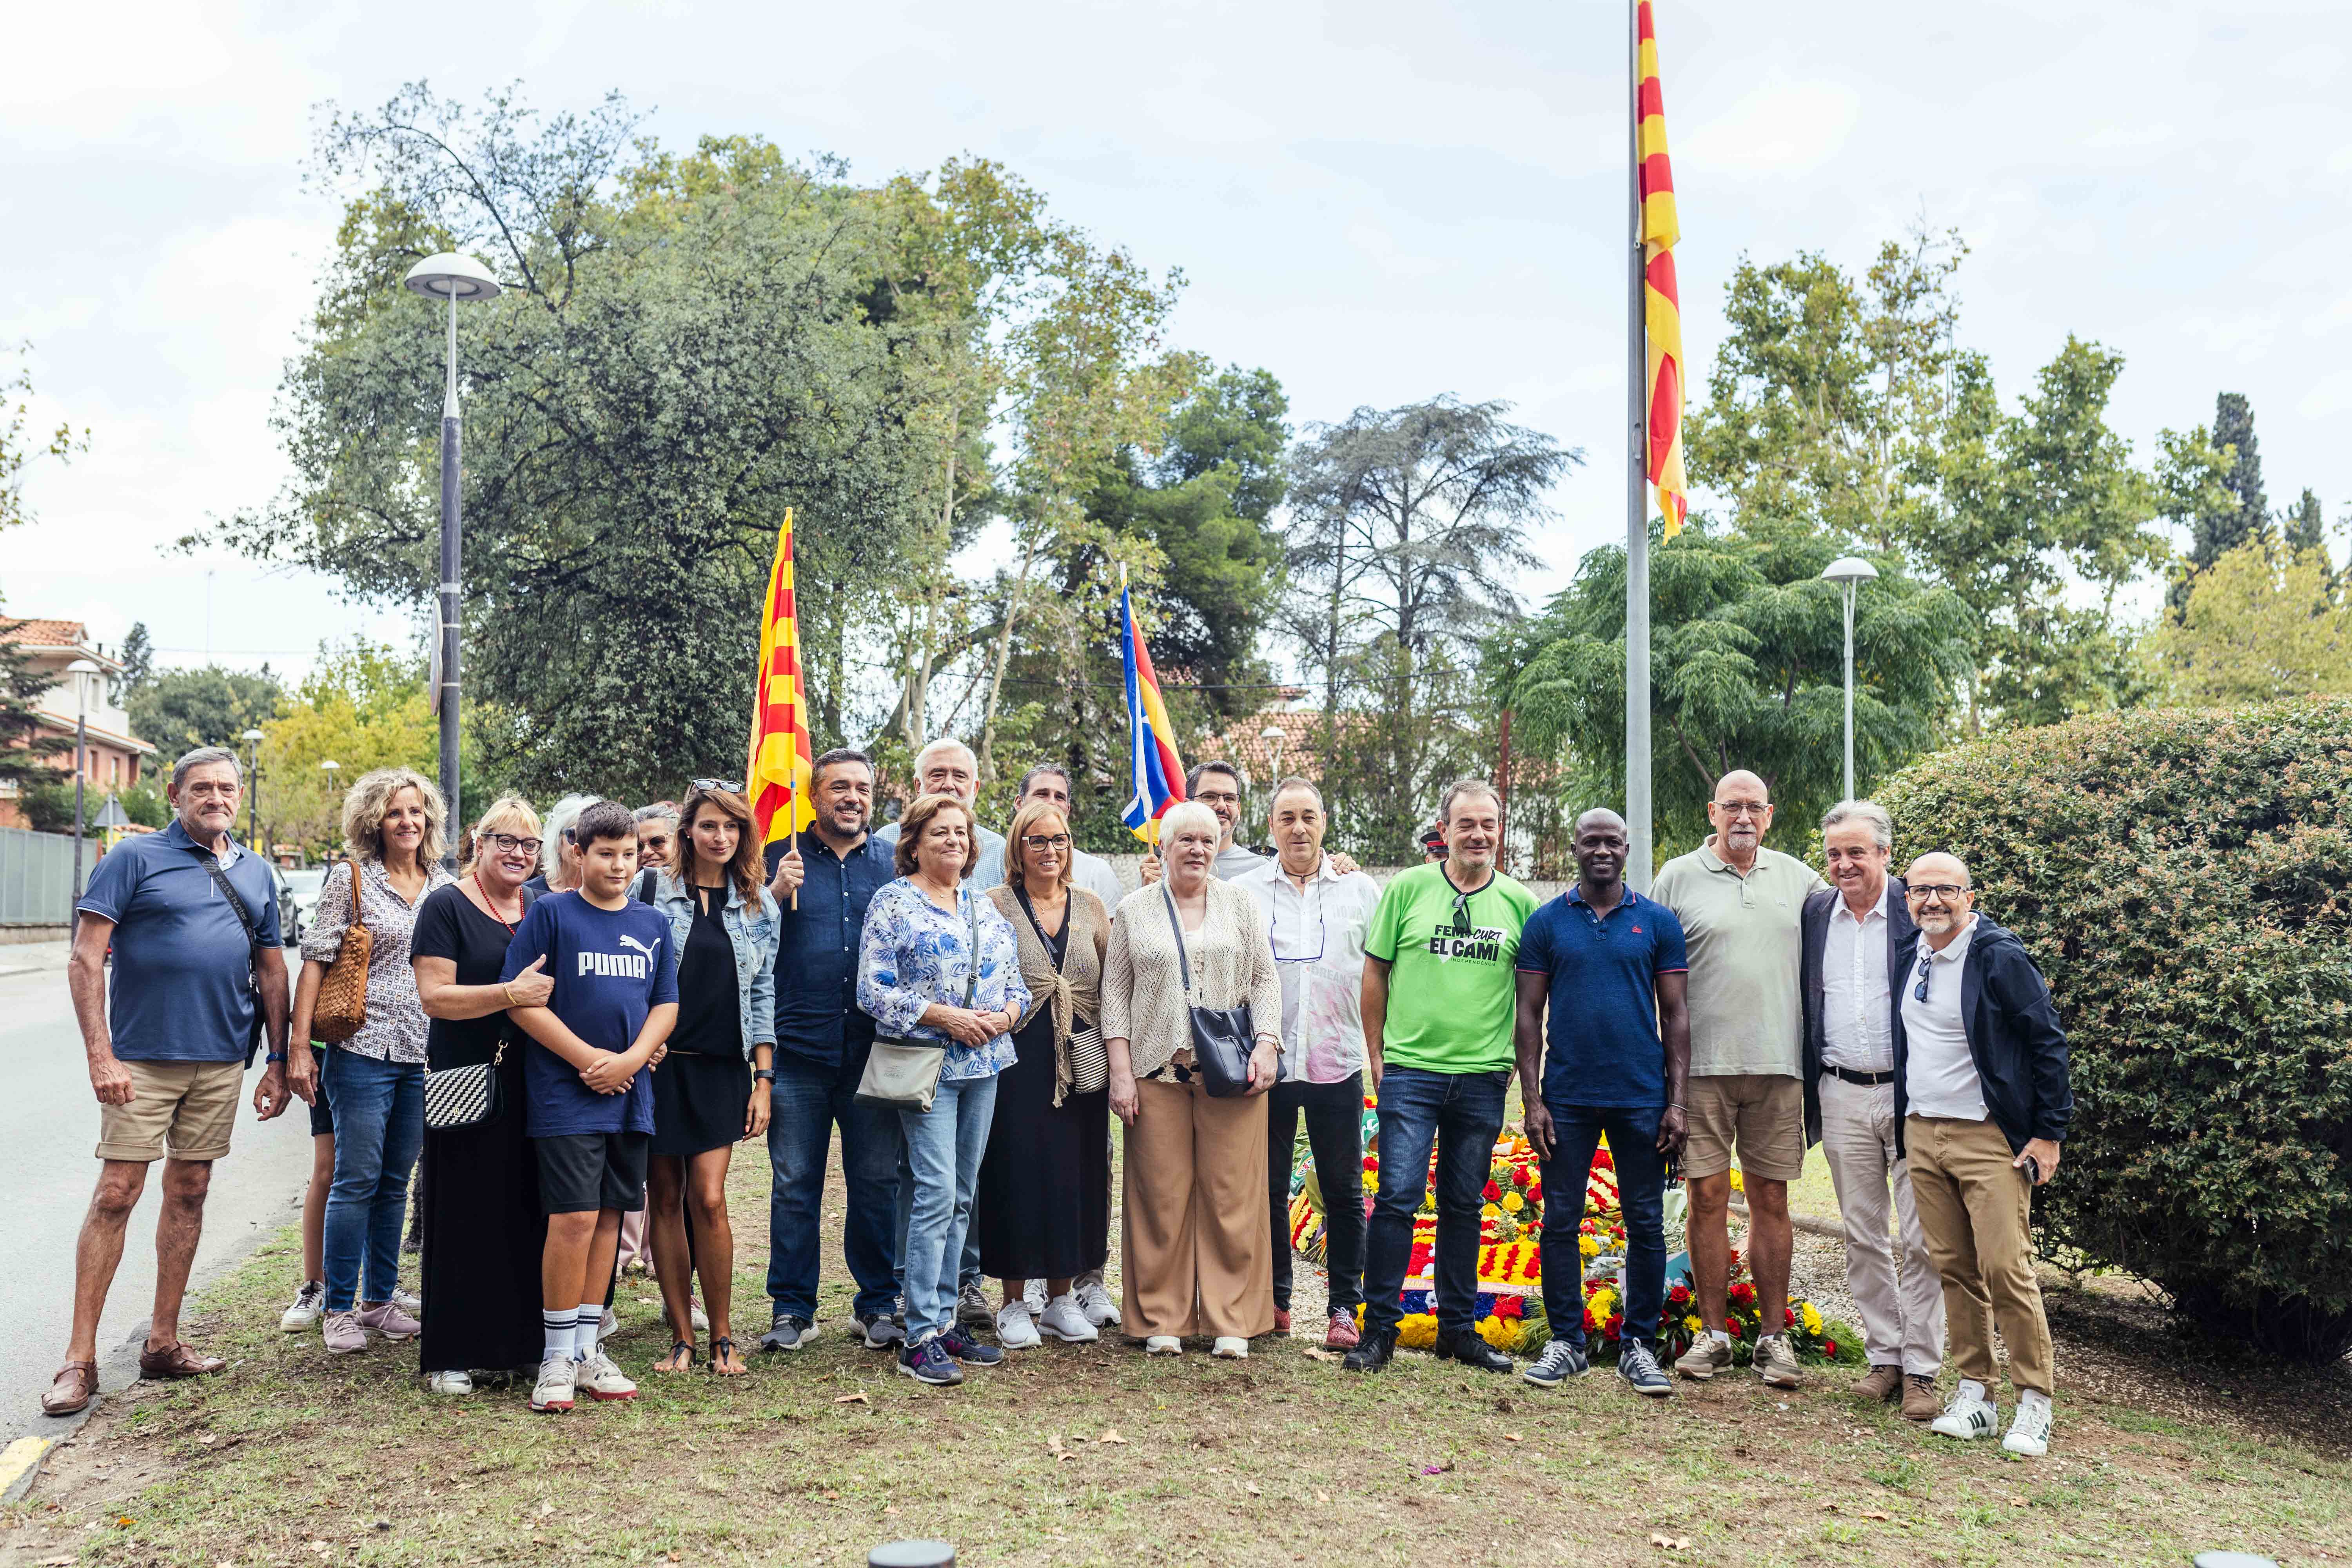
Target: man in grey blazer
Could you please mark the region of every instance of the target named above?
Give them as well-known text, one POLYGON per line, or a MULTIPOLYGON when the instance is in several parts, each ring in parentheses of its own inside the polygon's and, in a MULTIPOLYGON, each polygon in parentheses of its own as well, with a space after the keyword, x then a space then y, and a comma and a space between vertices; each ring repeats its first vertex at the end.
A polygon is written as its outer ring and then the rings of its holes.
POLYGON ((1833 886, 1808 896, 1801 913, 1805 1120, 1808 1141, 1822 1144, 1844 1222, 1848 1288, 1860 1313, 1870 1371, 1856 1388, 1871 1400, 1900 1400, 1906 1418, 1927 1422, 1940 1412, 1935 1389, 1946 1330, 1941 1280, 1929 1257, 1897 1135, 1892 1005, 1902 984, 1898 956, 1915 930, 1901 879, 1889 877, 1892 826, 1887 812, 1872 801, 1848 799, 1831 808, 1822 820, 1826 872, 1833 886), (1890 1205, 1898 1232, 1890 1236, 1890 1205))

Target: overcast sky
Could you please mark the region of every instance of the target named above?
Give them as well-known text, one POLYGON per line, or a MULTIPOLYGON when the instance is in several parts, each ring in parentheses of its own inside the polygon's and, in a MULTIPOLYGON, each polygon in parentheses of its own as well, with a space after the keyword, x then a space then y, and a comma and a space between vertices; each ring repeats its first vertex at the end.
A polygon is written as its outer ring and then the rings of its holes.
MULTIPOLYGON (((110 643, 143 618, 168 661, 305 668, 319 640, 356 627, 406 639, 411 617, 352 609, 322 581, 225 555, 167 556, 167 542, 273 495, 285 472, 268 418, 334 227, 334 203, 299 182, 316 105, 374 105, 413 78, 466 98, 514 79, 541 108, 583 107, 619 87, 674 145, 706 132, 761 134, 791 152, 837 152, 872 179, 967 152, 1003 160, 1047 195, 1055 213, 1189 279, 1175 337, 1221 361, 1273 369, 1301 423, 1444 393, 1514 402, 1518 418, 1589 454, 1560 491, 1531 596, 1559 586, 1581 552, 1623 529, 1625 8, 1609 4, 1084 5, 590 3, 431 8, 177 2, 11 7, 0 93, 0 340, 32 339, 40 415, 91 427, 89 454, 27 484, 40 523, 0 538, 5 613, 85 618, 110 643)), ((2313 486, 2337 520, 2352 500, 2352 8, 2336 0, 2231 7, 2148 3, 1802 6, 1665 0, 1657 22, 1685 243, 1678 255, 1694 380, 1704 383, 1730 268, 1815 247, 1853 268, 1919 216, 1967 236, 1961 342, 1987 352, 2012 397, 2074 331, 2126 353, 2113 416, 2144 458, 2160 428, 2209 422, 2219 389, 2251 396, 2273 506, 2313 486)))

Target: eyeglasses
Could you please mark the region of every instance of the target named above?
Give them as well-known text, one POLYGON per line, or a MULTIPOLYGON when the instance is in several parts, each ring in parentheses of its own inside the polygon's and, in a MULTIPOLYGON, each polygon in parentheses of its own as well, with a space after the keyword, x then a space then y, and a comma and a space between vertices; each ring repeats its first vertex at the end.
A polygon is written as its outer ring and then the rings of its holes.
POLYGON ((1071 843, 1070 836, 1066 833, 1057 835, 1025 835, 1023 839, 1024 846, 1033 850, 1066 850, 1071 843))
POLYGON ((542 841, 538 838, 528 838, 503 833, 492 833, 485 836, 485 843, 501 853, 520 852, 535 858, 541 851, 542 841))
POLYGON ((1717 809, 1727 816, 1736 817, 1744 816, 1761 817, 1769 813, 1770 806, 1763 803, 1735 802, 1731 803, 1716 803, 1717 809))
POLYGON ((1952 902, 1972 890, 1962 886, 1944 884, 1940 885, 1916 885, 1907 887, 1906 891, 1906 900, 1913 902, 1922 902, 1932 897, 1946 902, 1952 902))
POLYGON ((1917 982, 1914 995, 1916 1001, 1923 1003, 1928 1000, 1930 977, 1933 960, 1932 952, 1922 956, 1917 977, 1917 982))
POLYGON ((695 790, 740 794, 743 791, 744 786, 741 782, 708 778, 698 778, 690 781, 690 787, 695 790))

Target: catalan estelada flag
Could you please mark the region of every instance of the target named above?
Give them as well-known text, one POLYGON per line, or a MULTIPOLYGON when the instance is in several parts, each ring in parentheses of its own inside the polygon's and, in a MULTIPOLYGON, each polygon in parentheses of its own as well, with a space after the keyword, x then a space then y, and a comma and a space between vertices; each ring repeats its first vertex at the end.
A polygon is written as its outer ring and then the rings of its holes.
POLYGON ((1685 365, 1680 328, 1677 284, 1673 250, 1680 237, 1665 132, 1651 0, 1639 0, 1638 140, 1640 156, 1641 238, 1643 247, 1646 339, 1647 476, 1655 489, 1665 537, 1672 538, 1682 529, 1687 509, 1687 484, 1683 458, 1681 424, 1685 397, 1685 365))
POLYGON ((1123 587, 1121 596, 1125 700, 1129 721, 1132 795, 1122 813, 1122 820, 1139 839, 1157 844, 1159 819, 1170 805, 1185 799, 1183 767, 1174 742, 1174 731, 1163 702, 1150 657, 1137 626, 1129 593, 1123 587))
POLYGON ((746 786, 760 842, 764 845, 785 839, 814 823, 814 806, 811 798, 813 756, 804 699, 794 589, 792 510, 788 508, 782 526, 763 606, 746 786))

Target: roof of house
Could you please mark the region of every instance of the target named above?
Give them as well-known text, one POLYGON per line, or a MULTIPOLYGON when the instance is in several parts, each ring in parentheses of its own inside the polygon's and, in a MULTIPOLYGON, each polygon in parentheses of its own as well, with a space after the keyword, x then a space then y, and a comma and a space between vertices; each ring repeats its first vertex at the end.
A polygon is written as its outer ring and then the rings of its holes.
MULTIPOLYGON (((1280 773, 1319 775, 1321 745, 1325 732, 1325 716, 1318 710, 1263 710, 1237 721, 1209 737, 1195 763, 1212 758, 1229 762, 1243 769, 1255 784, 1271 783, 1278 762, 1280 773), (1280 748, 1264 732, 1270 728, 1281 731, 1280 748)), ((1337 714, 1336 731, 1343 736, 1368 724, 1369 717, 1357 711, 1337 714)))
POLYGON ((58 619, 31 619, 13 623, 0 616, 0 640, 33 646, 76 647, 87 645, 86 623, 58 619))

